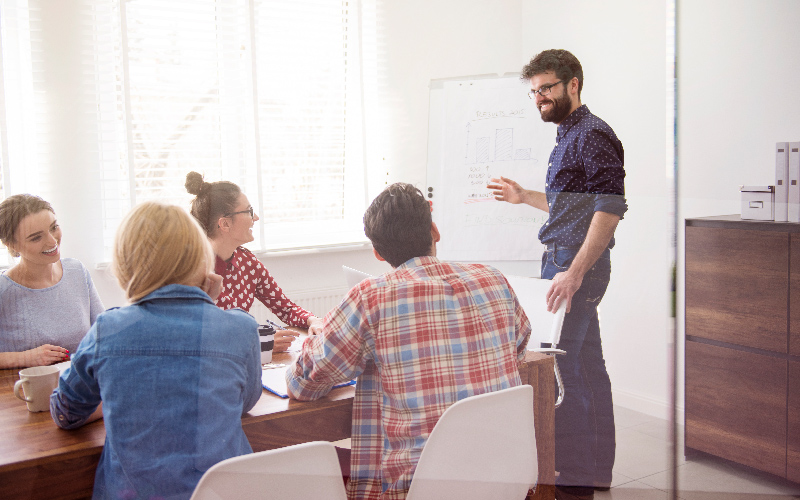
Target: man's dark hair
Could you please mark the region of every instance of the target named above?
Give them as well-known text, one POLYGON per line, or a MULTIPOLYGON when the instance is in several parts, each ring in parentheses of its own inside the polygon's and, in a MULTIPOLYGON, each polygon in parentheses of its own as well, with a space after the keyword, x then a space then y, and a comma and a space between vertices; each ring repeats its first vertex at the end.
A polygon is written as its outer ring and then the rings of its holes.
POLYGON ((403 183, 396 183, 389 186, 375 198, 365 213, 363 220, 366 234, 377 253, 395 268, 412 258, 430 255, 432 246, 431 226, 432 220, 430 206, 422 192, 411 184, 403 183))
POLYGON ((583 74, 582 67, 579 61, 573 54, 566 50, 560 49, 549 49, 541 52, 533 57, 529 63, 523 67, 521 78, 524 80, 529 80, 535 76, 549 71, 553 71, 558 79, 568 84, 575 77, 579 78, 578 96, 579 100, 583 84, 583 74))

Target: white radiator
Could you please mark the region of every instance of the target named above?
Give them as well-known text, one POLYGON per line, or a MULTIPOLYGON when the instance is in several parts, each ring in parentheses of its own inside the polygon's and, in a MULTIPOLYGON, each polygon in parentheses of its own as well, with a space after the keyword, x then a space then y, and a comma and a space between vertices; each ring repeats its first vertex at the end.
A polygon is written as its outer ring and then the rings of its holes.
MULTIPOLYGON (((321 318, 325 316, 329 310, 338 305, 349 290, 346 288, 330 288, 326 289, 299 291, 284 291, 287 297, 301 307, 309 311, 316 316, 321 318)), ((266 307, 256 299, 249 312, 261 324, 264 320, 268 319, 277 323, 284 324, 266 307)))

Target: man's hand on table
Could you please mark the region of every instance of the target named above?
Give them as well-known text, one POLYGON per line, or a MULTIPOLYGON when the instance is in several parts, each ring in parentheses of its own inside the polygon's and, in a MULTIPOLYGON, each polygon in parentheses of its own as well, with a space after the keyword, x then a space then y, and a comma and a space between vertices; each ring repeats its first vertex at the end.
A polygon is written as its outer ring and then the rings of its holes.
POLYGON ((308 335, 318 335, 322 333, 323 321, 322 319, 314 316, 310 316, 308 320, 308 335))
POLYGON ((288 330, 276 330, 274 338, 274 352, 279 353, 288 351, 292 343, 299 335, 298 331, 288 330))

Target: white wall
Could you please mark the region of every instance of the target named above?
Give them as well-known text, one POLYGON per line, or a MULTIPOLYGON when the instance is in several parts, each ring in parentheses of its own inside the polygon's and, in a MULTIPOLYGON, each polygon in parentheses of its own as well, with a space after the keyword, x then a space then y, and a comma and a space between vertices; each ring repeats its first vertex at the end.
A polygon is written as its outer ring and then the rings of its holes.
POLYGON ((626 195, 629 209, 616 231, 616 245, 612 252, 612 279, 606 295, 601 304, 601 325, 604 353, 614 392, 615 403, 665 417, 669 408, 669 334, 668 209, 666 167, 667 148, 666 81, 666 30, 667 23, 665 2, 656 0, 617 0, 610 2, 579 0, 560 8, 544 8, 540 1, 526 0, 523 12, 523 47, 527 59, 544 49, 556 48, 567 49, 578 57, 584 69, 583 103, 612 127, 622 142, 625 151, 626 195))
POLYGON ((381 171, 389 182, 402 181, 424 186, 426 182, 429 82, 433 79, 518 71, 521 54, 521 0, 411 0, 395 1, 385 0, 380 2, 379 31, 382 42, 379 58, 384 61, 385 79, 381 81, 380 95, 386 108, 384 127, 386 142, 381 158, 385 158, 381 171))
MULTIPOLYGON (((679 219, 740 213, 740 185, 774 185, 774 147, 776 142, 800 140, 800 92, 796 91, 800 76, 800 60, 797 56, 800 36, 796 21, 800 16, 800 2, 793 0, 694 0, 682 2, 679 14, 678 90, 679 196, 679 219)), ((679 266, 678 324, 681 338, 684 332, 683 256, 685 228, 681 225, 678 232, 679 266)))
POLYGON ((683 217, 740 214, 740 185, 774 185, 774 145, 780 141, 800 141, 800 92, 796 91, 800 75, 800 60, 797 56, 800 38, 796 20, 800 14, 800 2, 793 0, 764 0, 757 2, 745 0, 695 0, 681 3, 679 22, 679 91, 680 198, 683 217))

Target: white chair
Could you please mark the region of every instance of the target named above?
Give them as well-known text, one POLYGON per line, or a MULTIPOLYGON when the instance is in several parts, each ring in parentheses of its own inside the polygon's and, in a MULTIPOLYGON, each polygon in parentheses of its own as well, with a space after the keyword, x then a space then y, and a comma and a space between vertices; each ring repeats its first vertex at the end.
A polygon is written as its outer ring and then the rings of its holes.
POLYGON ((342 265, 342 268, 348 288, 352 288, 365 279, 373 277, 370 274, 342 265))
POLYGON ((424 447, 406 500, 522 500, 537 481, 538 468, 533 410, 533 388, 527 384, 517 387, 470 397, 457 402, 448 408, 437 423, 424 447))
POLYGON ((553 357, 554 363, 555 378, 557 383, 559 393, 555 403, 557 409, 563 401, 564 395, 564 388, 563 381, 561 377, 556 356, 566 354, 566 351, 556 348, 559 342, 566 312, 566 301, 562 301, 557 308, 553 315, 552 323, 547 342, 540 342, 539 347, 529 347, 528 350, 547 354, 553 357))
POLYGON ((194 491, 191 500, 296 500, 320 499, 346 500, 346 494, 341 470, 335 449, 330 442, 312 442, 230 458, 215 465, 206 471, 194 491))
POLYGON ((513 276, 506 276, 531 323, 533 330, 528 345, 528 350, 553 356, 555 375, 559 393, 555 405, 556 409, 560 406, 564 397, 564 388, 557 361, 556 355, 566 354, 566 351, 556 348, 559 342, 566 312, 566 303, 563 299, 554 313, 548 312, 546 306, 546 295, 552 283, 551 280, 513 276))

